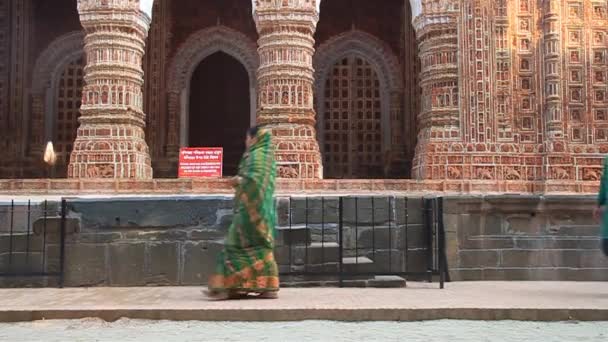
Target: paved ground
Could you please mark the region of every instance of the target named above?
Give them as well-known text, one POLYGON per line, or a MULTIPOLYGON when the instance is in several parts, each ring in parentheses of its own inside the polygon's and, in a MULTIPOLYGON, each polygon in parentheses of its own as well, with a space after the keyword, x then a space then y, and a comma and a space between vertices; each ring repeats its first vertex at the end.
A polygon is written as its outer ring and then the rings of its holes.
POLYGON ((137 319, 203 320, 216 321, 271 321, 334 320, 358 321, 365 320, 404 320, 454 319, 499 320, 503 319, 553 321, 574 320, 599 320, 608 321, 608 287, 606 283, 544 282, 459 282, 447 284, 446 290, 439 290, 436 284, 420 284, 410 283, 406 289, 358 289, 312 288, 282 289, 278 300, 250 300, 215 302, 206 300, 200 292, 201 288, 188 287, 108 288, 29 289, 0 289, 0 322, 28 321, 44 319, 71 319, 93 317, 113 321, 123 317, 137 319))

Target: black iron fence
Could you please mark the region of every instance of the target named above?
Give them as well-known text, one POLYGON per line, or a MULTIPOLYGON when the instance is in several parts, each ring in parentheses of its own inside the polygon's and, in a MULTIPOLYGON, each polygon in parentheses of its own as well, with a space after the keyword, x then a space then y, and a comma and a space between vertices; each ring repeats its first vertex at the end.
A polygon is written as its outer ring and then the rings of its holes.
POLYGON ((0 281, 6 282, 2 285, 25 286, 39 285, 43 286, 56 285, 62 288, 63 284, 65 251, 66 203, 64 199, 61 203, 47 201, 34 203, 30 200, 26 201, 14 201, 0 203, 0 281))
POLYGON ((310 279, 335 279, 342 287, 345 282, 376 276, 399 276, 409 279, 429 281, 438 280, 442 289, 447 278, 447 265, 445 251, 445 238, 443 222, 443 198, 413 198, 384 196, 386 197, 292 197, 279 202, 279 214, 278 235, 275 256, 279 265, 282 276, 303 280, 310 279))

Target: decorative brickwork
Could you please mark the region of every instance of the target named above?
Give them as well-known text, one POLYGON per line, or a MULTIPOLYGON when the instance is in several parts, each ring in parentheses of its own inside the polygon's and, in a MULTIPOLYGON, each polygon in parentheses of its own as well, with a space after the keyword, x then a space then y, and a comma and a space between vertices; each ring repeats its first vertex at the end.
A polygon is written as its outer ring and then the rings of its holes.
POLYGON ((254 17, 259 35, 259 44, 260 66, 258 73, 258 123, 271 127, 275 140, 276 148, 276 158, 279 166, 278 173, 280 178, 297 178, 310 179, 321 178, 323 174, 321 159, 315 131, 315 112, 313 108, 313 85, 314 81, 312 64, 314 52, 314 34, 319 15, 315 0, 293 0, 287 1, 265 0, 255 0, 254 17))
POLYGON ((148 148, 144 137, 145 115, 142 110, 143 102, 142 90, 143 80, 142 61, 150 18, 140 10, 139 0, 79 0, 78 6, 81 22, 86 31, 85 44, 87 63, 85 70, 85 86, 83 91, 80 124, 67 175, 72 178, 120 178, 145 179, 153 177, 148 148))
POLYGON ((423 90, 419 140, 414 165, 414 173, 417 178, 434 179, 474 179, 512 182, 533 181, 546 181, 562 191, 576 191, 564 182, 597 181, 601 172, 601 160, 608 151, 608 133, 602 124, 608 119, 606 72, 608 68, 607 14, 605 1, 528 0, 506 1, 430 1, 423 0, 415 21, 422 65, 421 82, 423 90))

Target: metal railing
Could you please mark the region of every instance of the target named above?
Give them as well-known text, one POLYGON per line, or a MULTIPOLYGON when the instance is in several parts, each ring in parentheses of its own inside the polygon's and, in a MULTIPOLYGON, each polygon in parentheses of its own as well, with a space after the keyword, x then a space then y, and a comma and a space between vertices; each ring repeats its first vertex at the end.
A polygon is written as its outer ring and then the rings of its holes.
POLYGON ((11 280, 17 284, 25 284, 29 286, 36 284, 46 285, 49 283, 32 281, 32 278, 56 278, 56 286, 63 287, 65 251, 66 221, 66 201, 62 200, 59 209, 56 202, 47 202, 33 203, 30 199, 26 202, 17 202, 13 200, 7 203, 0 203, 0 280, 11 280))
POLYGON ((275 254, 282 276, 337 279, 342 287, 347 280, 376 276, 400 276, 409 279, 424 280, 432 282, 436 276, 442 289, 447 278, 447 265, 445 251, 445 236, 443 222, 443 198, 372 197, 336 197, 304 198, 290 197, 288 208, 283 208, 287 213, 287 219, 279 220, 277 246, 275 254))

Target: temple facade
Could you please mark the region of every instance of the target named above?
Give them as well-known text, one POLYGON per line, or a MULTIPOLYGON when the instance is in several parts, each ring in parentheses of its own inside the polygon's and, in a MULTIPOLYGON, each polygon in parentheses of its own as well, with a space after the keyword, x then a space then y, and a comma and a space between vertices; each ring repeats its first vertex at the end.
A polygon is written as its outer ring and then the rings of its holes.
POLYGON ((176 177, 180 147, 224 147, 226 176, 234 173, 244 145, 244 131, 252 124, 265 124, 274 132, 280 177, 298 179, 412 178, 422 180, 532 182, 579 183, 599 181, 603 157, 608 151, 608 0, 255 0, 0 0, 0 178, 108 178, 141 180, 176 177), (43 148, 52 140, 59 159, 52 170, 42 164, 43 148))

